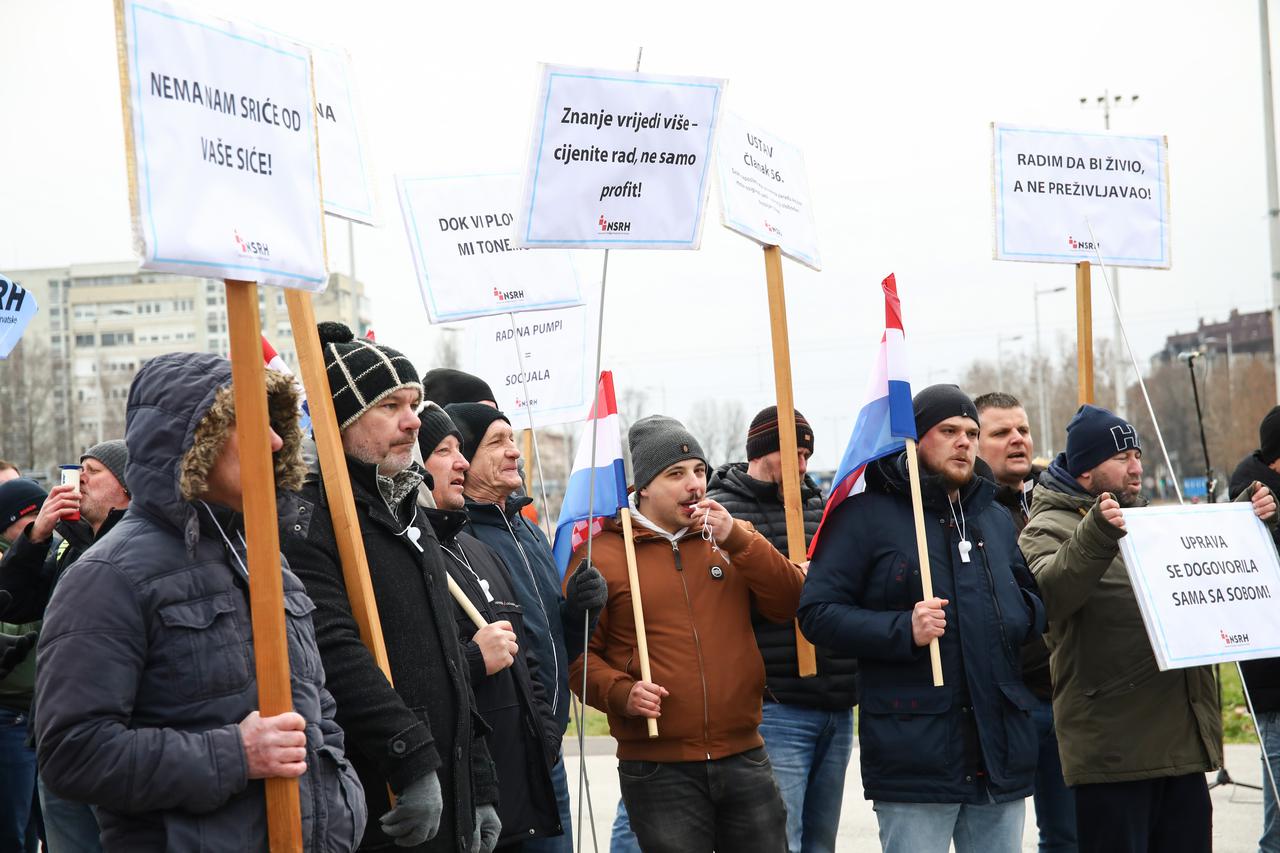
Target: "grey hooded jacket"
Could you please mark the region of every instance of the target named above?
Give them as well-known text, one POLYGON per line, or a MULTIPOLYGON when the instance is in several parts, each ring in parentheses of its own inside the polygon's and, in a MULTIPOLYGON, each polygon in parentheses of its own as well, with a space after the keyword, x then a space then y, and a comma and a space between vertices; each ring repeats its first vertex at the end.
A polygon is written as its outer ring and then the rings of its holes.
MULTIPOLYGON (((134 498, 126 516, 66 571, 49 603, 38 653, 36 731, 41 777, 60 796, 97 805, 104 850, 267 851, 264 782, 250 779, 238 723, 259 707, 241 517, 226 508, 196 500, 235 420, 228 361, 211 355, 183 353, 159 356, 144 365, 129 391, 126 433, 130 459, 125 478, 134 498)), ((307 771, 299 780, 304 847, 308 851, 348 851, 356 849, 366 822, 366 809, 359 780, 343 755, 343 733, 334 721, 334 703, 326 689, 310 613, 314 608, 301 583, 282 563, 293 708, 306 719, 307 771)), ((274 458, 277 488, 295 490, 302 480, 295 392, 289 379, 267 372, 271 424, 285 442, 274 458)))

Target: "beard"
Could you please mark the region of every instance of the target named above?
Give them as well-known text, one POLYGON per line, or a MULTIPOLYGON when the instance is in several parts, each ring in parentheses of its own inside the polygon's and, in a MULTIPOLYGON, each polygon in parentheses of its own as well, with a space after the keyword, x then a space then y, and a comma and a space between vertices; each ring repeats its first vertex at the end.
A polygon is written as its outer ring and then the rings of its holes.
POLYGON ((1133 508, 1142 504, 1141 489, 1129 489, 1126 481, 1123 477, 1114 479, 1100 477, 1095 474, 1090 492, 1095 498, 1105 492, 1111 493, 1122 508, 1133 508))

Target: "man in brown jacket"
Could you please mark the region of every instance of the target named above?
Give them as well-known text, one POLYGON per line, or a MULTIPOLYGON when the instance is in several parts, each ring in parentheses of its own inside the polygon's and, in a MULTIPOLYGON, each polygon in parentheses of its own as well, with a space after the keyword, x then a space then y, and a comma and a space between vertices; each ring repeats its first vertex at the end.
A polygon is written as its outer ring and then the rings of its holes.
MULTIPOLYGON (((794 618, 804 575, 746 522, 735 522, 721 505, 705 498, 707 466, 701 447, 680 423, 662 415, 640 419, 628 433, 635 482, 634 537, 653 682, 641 678, 624 542, 620 526, 609 520, 592 544, 592 561, 608 582, 609 598, 585 655, 572 663, 570 684, 581 690, 584 660, 587 668, 586 702, 607 713, 612 734, 617 740, 621 789, 634 832, 646 852, 785 851, 785 810, 758 730, 765 673, 751 626, 751 602, 766 619, 784 622, 794 618), (660 736, 649 739, 646 722, 656 718, 660 736)), ((584 544, 571 562, 576 565, 587 552, 584 544)))

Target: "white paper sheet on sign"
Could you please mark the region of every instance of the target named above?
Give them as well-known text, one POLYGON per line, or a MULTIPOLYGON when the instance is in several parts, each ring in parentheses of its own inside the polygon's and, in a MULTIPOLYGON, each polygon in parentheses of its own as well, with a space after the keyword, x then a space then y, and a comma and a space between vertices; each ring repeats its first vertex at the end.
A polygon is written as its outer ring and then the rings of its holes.
POLYGON ((717 140, 717 172, 721 203, 721 217, 723 225, 765 246, 778 246, 783 254, 816 270, 821 269, 812 205, 801 149, 728 112, 723 118, 717 140))
POLYGON ((277 35, 158 0, 118 0, 118 19, 125 30, 120 43, 134 225, 145 268, 213 278, 241 279, 319 292, 326 284, 323 219, 318 162, 311 59, 307 49, 277 35))
POLYGON ((376 224, 377 214, 375 192, 354 84, 350 58, 345 51, 333 47, 312 46, 314 68, 316 121, 318 130, 324 208, 327 213, 364 224, 376 224))
POLYGON ((30 321, 34 318, 38 310, 37 302, 33 294, 23 288, 20 284, 0 275, 0 359, 6 358, 18 343, 30 321))
POLYGON ((1235 661, 1280 656, 1280 622, 1275 615, 1280 596, 1280 564, 1268 531, 1254 515, 1250 503, 1239 503, 1192 506, 1169 506, 1124 510, 1126 533, 1119 544, 1157 662, 1161 670, 1235 661))
POLYGON ((511 234, 514 210, 519 201, 520 176, 513 174, 445 177, 401 177, 397 181, 401 207, 423 299, 431 323, 440 323, 481 316, 582 305, 583 297, 569 251, 553 249, 533 251, 514 246, 511 234))
POLYGON ((518 210, 514 232, 518 244, 533 247, 695 249, 699 246, 713 146, 725 80, 543 65, 536 103, 522 202, 518 210))
POLYGON ((1099 258, 1107 265, 1159 268, 1170 268, 1170 206, 1167 140, 1163 137, 1065 131, 993 124, 994 257, 999 260, 1075 263, 1099 258))
POLYGON ((515 334, 508 314, 468 320, 463 327, 466 337, 460 349, 461 368, 484 379, 493 391, 499 408, 508 416, 516 429, 527 427, 531 411, 535 428, 583 420, 593 402, 592 367, 595 353, 599 303, 597 295, 581 306, 556 310, 528 312, 514 315, 515 334))

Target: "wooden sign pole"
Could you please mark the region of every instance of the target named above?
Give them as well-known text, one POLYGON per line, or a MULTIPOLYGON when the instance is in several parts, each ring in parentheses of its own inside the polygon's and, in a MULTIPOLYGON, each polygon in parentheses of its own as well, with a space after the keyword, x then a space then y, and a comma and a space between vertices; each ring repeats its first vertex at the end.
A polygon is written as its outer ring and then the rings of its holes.
MULTIPOLYGON (((803 522, 798 455, 785 298, 780 247, 769 246, 764 249, 777 403, 778 425, 782 467, 782 487, 788 546, 788 558, 796 564, 806 561, 807 545, 803 522)), ((797 620, 795 628, 799 673, 803 678, 817 675, 815 647, 803 635, 797 620)))
POLYGON ((1077 350, 1078 384, 1078 401, 1080 405, 1094 403, 1094 371, 1090 264, 1087 260, 1076 263, 1077 350))
MULTIPOLYGON (((267 717, 293 711, 276 508, 274 468, 270 446, 269 419, 265 387, 266 378, 262 350, 257 286, 254 282, 227 280, 225 285, 241 482, 249 577, 251 617, 260 715, 267 717)), ((265 779, 269 848, 273 852, 301 853, 303 848, 298 779, 275 777, 265 779)))
MULTIPOLYGON (((638 572, 638 565, 636 560, 632 527, 632 521, 629 508, 624 507, 619 510, 623 531, 624 545, 627 562, 628 580, 635 626, 638 654, 642 680, 652 682, 638 572)), ((648 738, 657 738, 659 734, 657 719, 647 718, 648 738)))
MULTIPOLYGON (((913 512, 923 595, 925 600, 934 598, 923 513, 923 506, 920 485, 920 473, 915 439, 906 438, 906 447, 913 512)), ((938 638, 932 638, 929 644, 929 650, 934 687, 944 686, 940 655, 940 648, 938 638)))
POLYGON ((323 358, 310 294, 289 288, 285 293, 299 364, 312 420, 315 442, 348 597, 361 638, 390 684, 392 680, 362 537, 323 358))

